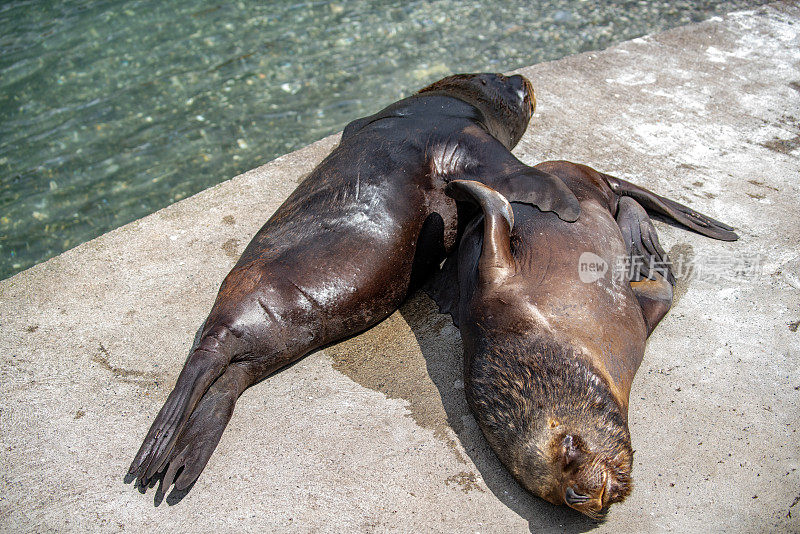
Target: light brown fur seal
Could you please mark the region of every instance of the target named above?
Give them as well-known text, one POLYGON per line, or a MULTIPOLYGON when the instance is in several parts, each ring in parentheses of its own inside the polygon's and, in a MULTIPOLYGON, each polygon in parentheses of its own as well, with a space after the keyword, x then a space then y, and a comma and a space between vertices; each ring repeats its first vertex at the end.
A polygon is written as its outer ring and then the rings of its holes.
POLYGON ((467 181, 451 181, 446 192, 458 200, 480 206, 481 212, 466 229, 457 252, 449 258, 429 291, 444 311, 450 312, 460 329, 464 346, 465 389, 468 403, 491 447, 517 480, 532 493, 555 504, 566 504, 594 518, 630 494, 633 451, 628 426, 628 409, 631 384, 644 354, 646 339, 671 306, 673 274, 645 209, 661 214, 707 236, 724 240, 738 239, 729 226, 624 181, 583 166, 566 162, 547 162, 535 167, 562 178, 581 203, 581 216, 572 224, 530 206, 512 203, 486 185, 467 181), (594 261, 594 269, 581 271, 581 262, 594 261), (633 268, 614 271, 628 259, 633 268))

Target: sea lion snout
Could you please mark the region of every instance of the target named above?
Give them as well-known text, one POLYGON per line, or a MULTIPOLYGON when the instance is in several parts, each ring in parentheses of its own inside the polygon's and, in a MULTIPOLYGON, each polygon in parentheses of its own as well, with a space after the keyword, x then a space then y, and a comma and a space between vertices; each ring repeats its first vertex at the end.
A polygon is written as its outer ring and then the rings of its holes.
POLYGON ((518 143, 525 131, 534 111, 535 101, 531 83, 522 75, 507 76, 497 73, 479 73, 475 74, 456 74, 438 81, 420 90, 417 94, 432 93, 446 91, 475 105, 481 115, 482 126, 494 137, 510 150, 518 143))
POLYGON ((520 75, 514 75, 506 78, 506 84, 517 97, 520 108, 527 113, 528 118, 532 117, 535 107, 535 95, 533 87, 530 81, 526 78, 520 75))
POLYGON ((599 518, 610 505, 623 499, 630 490, 630 470, 625 461, 615 469, 612 466, 615 456, 619 456, 619 451, 609 451, 599 450, 595 452, 578 434, 569 433, 557 435, 554 439, 554 447, 557 451, 555 460, 554 471, 560 471, 560 494, 558 500, 577 510, 593 518, 599 518))
POLYGON ((608 468, 603 463, 594 461, 588 466, 581 466, 568 476, 562 487, 564 503, 578 511, 594 518, 600 518, 612 502, 612 497, 610 489, 611 481, 608 468))
POLYGON ((582 494, 576 493, 572 487, 567 487, 565 491, 565 500, 567 504, 571 506, 584 503, 589 500, 589 496, 582 494))
POLYGON ((491 87, 495 90, 502 93, 506 93, 510 98, 503 98, 510 103, 514 103, 522 110, 526 111, 528 120, 532 116, 535 105, 534 91, 531 83, 528 79, 521 75, 506 76, 500 73, 485 73, 477 75, 477 79, 481 85, 491 87))

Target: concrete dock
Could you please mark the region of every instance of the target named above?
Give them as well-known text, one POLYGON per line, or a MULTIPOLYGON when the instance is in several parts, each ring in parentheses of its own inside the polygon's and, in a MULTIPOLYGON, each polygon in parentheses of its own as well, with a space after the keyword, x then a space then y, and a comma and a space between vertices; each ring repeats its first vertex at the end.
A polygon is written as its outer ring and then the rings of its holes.
POLYGON ((192 490, 154 506, 154 488, 143 494, 122 481, 130 461, 171 388, 221 282, 257 229, 338 140, 333 135, 78 247, 0 283, 0 531, 336 532, 800 532, 800 188, 800 3, 780 2, 522 70, 535 86, 539 108, 515 154, 528 164, 556 158, 581 162, 649 188, 735 226, 741 240, 724 244, 657 221, 662 244, 680 264, 675 305, 651 338, 632 391, 630 419, 634 449, 634 493, 600 524, 530 496, 506 473, 487 445, 464 402, 459 332, 424 294, 417 294, 395 314, 366 333, 311 355, 247 391, 209 464, 192 490))

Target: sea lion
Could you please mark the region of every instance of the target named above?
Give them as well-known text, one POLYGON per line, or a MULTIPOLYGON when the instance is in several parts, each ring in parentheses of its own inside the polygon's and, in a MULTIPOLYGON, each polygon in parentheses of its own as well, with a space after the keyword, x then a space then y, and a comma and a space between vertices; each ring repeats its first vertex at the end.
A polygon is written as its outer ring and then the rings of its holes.
POLYGON ((491 447, 517 480, 529 491, 553 503, 567 505, 597 519, 613 503, 622 501, 631 491, 632 448, 627 421, 631 383, 643 357, 646 339, 671 307, 674 278, 646 210, 655 212, 708 236, 725 241, 738 239, 731 227, 632 184, 581 165, 565 162, 547 162, 535 167, 559 177, 574 192, 582 207, 578 221, 568 224, 533 207, 512 202, 482 183, 457 180, 447 185, 446 192, 458 200, 478 205, 482 212, 466 228, 457 251, 449 257, 428 289, 443 311, 451 313, 463 336, 465 388, 468 403, 491 447))
POLYGON ((433 271, 455 246, 458 229, 457 204, 443 193, 445 185, 453 179, 483 180, 513 200, 538 206, 568 221, 577 219, 580 207, 573 193, 556 177, 523 164, 510 153, 525 131, 535 105, 532 87, 524 77, 495 74, 462 74, 445 78, 371 116, 353 121, 345 128, 340 143, 292 193, 254 237, 220 287, 218 296, 172 391, 154 421, 130 467, 126 479, 136 479, 143 488, 165 469, 156 500, 174 484, 180 491, 190 486, 203 470, 231 416, 236 401, 245 389, 312 350, 367 329, 396 310, 416 280, 433 271))

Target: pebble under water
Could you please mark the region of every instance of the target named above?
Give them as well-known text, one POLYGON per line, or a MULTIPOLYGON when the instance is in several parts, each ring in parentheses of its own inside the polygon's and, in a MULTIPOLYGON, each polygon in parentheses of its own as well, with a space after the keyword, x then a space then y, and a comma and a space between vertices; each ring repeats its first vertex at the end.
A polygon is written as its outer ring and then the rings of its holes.
POLYGON ((603 48, 630 38, 764 3, 752 1, 633 1, 595 2, 575 0, 516 1, 375 1, 371 0, 236 2, 224 5, 204 0, 168 2, 150 0, 116 1, 24 1, 4 2, 0 7, 0 280, 74 246, 338 130, 352 119, 371 113, 434 80, 456 72, 509 70, 583 51, 603 48))

